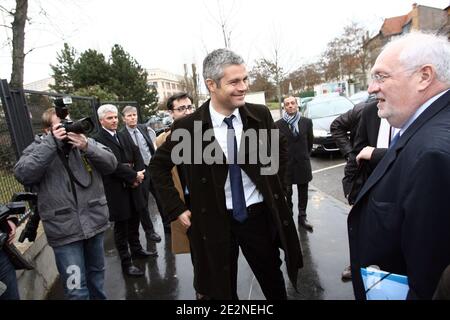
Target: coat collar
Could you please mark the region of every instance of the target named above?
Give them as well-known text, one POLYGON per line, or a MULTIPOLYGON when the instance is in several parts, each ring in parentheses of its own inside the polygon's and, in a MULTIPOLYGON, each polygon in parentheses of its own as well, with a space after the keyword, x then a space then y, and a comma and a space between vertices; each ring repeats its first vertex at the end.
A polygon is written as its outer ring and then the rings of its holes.
POLYGON ((434 116, 445 108, 450 106, 450 91, 448 91, 427 108, 408 128, 393 147, 389 149, 368 179, 359 193, 355 203, 356 204, 385 174, 388 169, 396 159, 398 154, 405 146, 414 134, 434 116))
MULTIPOLYGON (((296 137, 292 132, 287 123, 284 119, 280 119, 278 122, 279 126, 277 127, 282 130, 284 134, 289 136, 290 138, 295 140, 300 139, 300 135, 299 133, 296 137)), ((298 129, 300 133, 300 122, 303 118, 301 115, 298 121, 298 129)))
MULTIPOLYGON (((198 110, 194 117, 194 121, 202 121, 202 125, 203 129, 213 128, 210 112, 209 111, 210 99, 208 99, 198 110)), ((248 126, 249 121, 253 120, 259 123, 263 120, 253 111, 249 108, 249 104, 246 103, 245 105, 239 108, 239 111, 243 124, 244 131, 248 126)))
MULTIPOLYGON (((112 142, 119 147, 121 147, 121 144, 117 142, 114 138, 107 130, 102 127, 101 130, 101 134, 108 140, 112 142)), ((117 131, 116 130, 116 135, 120 142, 120 139, 117 131)))

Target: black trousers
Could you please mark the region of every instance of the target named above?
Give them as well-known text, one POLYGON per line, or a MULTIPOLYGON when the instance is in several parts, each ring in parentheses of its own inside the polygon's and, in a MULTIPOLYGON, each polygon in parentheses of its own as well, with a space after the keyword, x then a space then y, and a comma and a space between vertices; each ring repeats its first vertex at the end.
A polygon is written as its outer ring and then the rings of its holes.
POLYGON ((278 245, 278 239, 276 231, 273 227, 274 225, 271 221, 269 209, 263 204, 257 204, 248 208, 248 219, 242 223, 233 219, 230 212, 231 226, 231 255, 230 259, 231 263, 231 286, 233 294, 233 299, 238 299, 237 292, 237 281, 239 246, 260 285, 267 300, 287 300, 287 295, 283 275, 280 268, 282 263, 278 245))
POLYGON ((155 193, 152 182, 151 181, 148 170, 148 167, 145 167, 146 171, 145 178, 142 184, 144 199, 146 205, 140 212, 140 220, 144 231, 146 235, 150 235, 149 234, 154 232, 154 226, 151 220, 150 214, 148 206, 149 196, 149 192, 151 192, 155 199, 158 207, 158 210, 160 210, 160 206, 159 201, 155 195, 155 193))
MULTIPOLYGON (((306 211, 308 200, 308 183, 304 184, 297 184, 298 198, 298 206, 299 218, 302 217, 306 218, 306 211)), ((293 191, 292 184, 291 186, 288 190, 287 195, 286 193, 288 205, 290 206, 291 210, 293 210, 293 204, 292 199, 293 191)))
POLYGON ((131 253, 136 252, 142 249, 139 239, 139 226, 140 218, 137 212, 134 212, 128 220, 118 221, 114 222, 114 236, 115 244, 117 249, 123 266, 128 266, 132 264, 130 250, 131 253))

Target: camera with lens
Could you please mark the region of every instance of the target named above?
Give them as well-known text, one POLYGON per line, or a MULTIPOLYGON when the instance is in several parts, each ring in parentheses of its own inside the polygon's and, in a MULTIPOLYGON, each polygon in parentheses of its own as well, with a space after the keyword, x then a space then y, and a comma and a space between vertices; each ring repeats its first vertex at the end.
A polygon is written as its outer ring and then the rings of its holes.
POLYGON ((90 117, 86 117, 76 121, 74 121, 67 119, 68 113, 69 115, 68 109, 68 105, 72 104, 72 99, 69 97, 65 97, 59 98, 54 99, 54 102, 56 114, 61 120, 61 127, 65 128, 66 132, 73 132, 79 134, 88 134, 94 130, 94 123, 90 117))
POLYGON ((8 239, 8 236, 11 230, 9 225, 7 221, 8 216, 12 215, 25 214, 26 205, 24 201, 15 201, 17 202, 12 202, 5 204, 0 204, 0 249, 4 249, 3 248, 8 239))
POLYGON ((10 215, 21 215, 18 220, 24 219, 23 217, 26 210, 26 202, 28 201, 31 209, 33 205, 37 205, 37 196, 35 193, 25 192, 19 192, 14 194, 9 203, 5 204, 0 204, 0 248, 6 255, 16 270, 27 269, 25 270, 30 270, 34 269, 34 263, 28 258, 23 256, 21 252, 16 248, 14 244, 8 242, 9 235, 11 231, 11 228, 7 220, 10 215))

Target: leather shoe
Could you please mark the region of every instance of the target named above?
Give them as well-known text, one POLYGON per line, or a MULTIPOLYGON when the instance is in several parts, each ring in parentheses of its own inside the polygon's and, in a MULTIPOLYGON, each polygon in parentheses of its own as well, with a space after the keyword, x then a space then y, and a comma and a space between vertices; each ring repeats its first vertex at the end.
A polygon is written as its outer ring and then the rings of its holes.
POLYGON ((300 218, 299 221, 299 225, 308 231, 311 232, 313 231, 313 226, 305 219, 307 218, 300 218))
POLYGON ((140 251, 136 251, 131 254, 131 257, 134 259, 144 259, 150 257, 154 257, 158 256, 158 254, 156 250, 154 251, 149 251, 142 249, 138 250, 140 251))
POLYGON ((130 266, 123 266, 122 268, 124 273, 129 276, 134 277, 139 277, 144 276, 144 272, 140 269, 133 265, 128 265, 130 266))
POLYGON ((341 277, 343 281, 347 281, 352 279, 351 268, 350 266, 349 266, 345 268, 341 275, 341 277))
POLYGON ((146 235, 147 242, 151 241, 155 242, 159 242, 161 241, 161 237, 155 232, 152 232, 146 235))

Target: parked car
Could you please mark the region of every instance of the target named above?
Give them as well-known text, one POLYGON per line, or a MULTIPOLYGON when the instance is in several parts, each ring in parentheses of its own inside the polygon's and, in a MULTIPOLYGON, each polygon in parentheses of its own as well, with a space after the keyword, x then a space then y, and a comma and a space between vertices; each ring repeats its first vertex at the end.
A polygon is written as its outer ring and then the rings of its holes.
POLYGON ((163 132, 171 126, 173 121, 169 114, 164 113, 160 113, 156 115, 152 115, 148 120, 147 119, 146 126, 152 128, 155 132, 157 136, 163 132))
POLYGON ((302 97, 304 98, 300 98, 300 103, 298 104, 299 106, 300 112, 303 113, 306 107, 306 104, 314 99, 314 97, 302 97))
POLYGON ((304 116, 311 119, 313 123, 313 133, 314 137, 313 141, 312 154, 323 152, 333 152, 339 150, 330 132, 330 125, 335 118, 353 108, 354 104, 347 98, 342 96, 320 96, 307 103, 304 116))
POLYGON ((355 94, 348 98, 355 104, 355 105, 361 103, 369 103, 374 101, 377 99, 375 94, 374 93, 370 94, 366 91, 361 91, 355 94))
POLYGON ((348 98, 355 104, 355 105, 359 103, 367 101, 367 100, 369 97, 369 93, 366 91, 359 91, 348 98))

